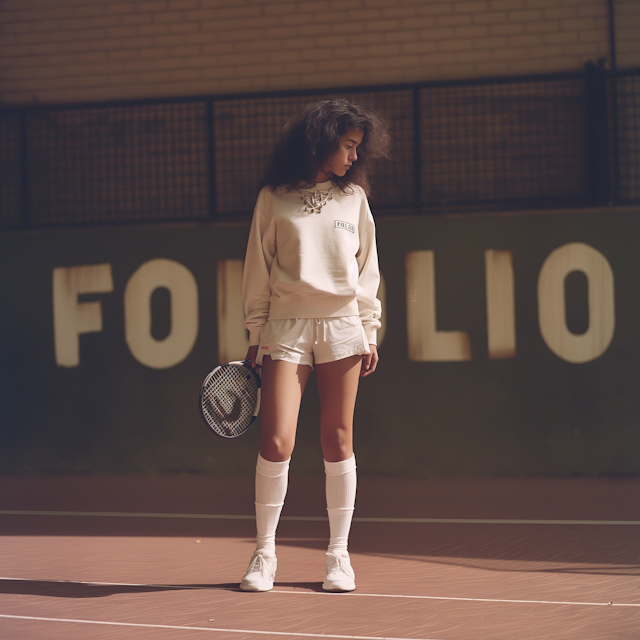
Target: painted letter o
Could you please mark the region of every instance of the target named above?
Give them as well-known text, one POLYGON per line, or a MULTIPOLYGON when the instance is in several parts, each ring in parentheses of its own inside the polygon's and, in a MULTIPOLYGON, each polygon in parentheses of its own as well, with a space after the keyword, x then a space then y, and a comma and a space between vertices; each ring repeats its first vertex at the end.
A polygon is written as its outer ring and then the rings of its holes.
POLYGON ((611 267, 605 256, 589 245, 582 243, 571 243, 562 246, 552 252, 545 261, 540 272, 538 282, 538 310, 540 331, 544 340, 551 351, 563 360, 573 363, 584 363, 596 359, 606 351, 613 337, 615 325, 614 290, 614 279, 611 267), (585 333, 579 335, 569 332, 566 322, 565 293, 565 279, 572 271, 580 271, 586 275, 588 282, 589 327, 585 333))
POLYGON ((144 365, 156 369, 163 369, 172 367, 183 361, 190 353, 194 345, 198 334, 199 320, 197 283, 191 272, 183 265, 175 261, 166 259, 154 259, 143 264, 130 278, 124 291, 124 307, 125 339, 134 358, 144 365), (157 340, 152 336, 151 297, 155 289, 162 287, 169 289, 171 301, 171 332, 162 340, 157 340))

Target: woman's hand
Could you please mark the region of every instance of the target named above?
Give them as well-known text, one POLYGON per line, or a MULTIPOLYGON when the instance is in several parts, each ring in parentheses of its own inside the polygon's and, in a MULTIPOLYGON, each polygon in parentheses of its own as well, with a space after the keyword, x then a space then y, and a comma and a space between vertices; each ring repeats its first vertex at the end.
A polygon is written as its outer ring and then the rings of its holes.
POLYGON ((258 349, 258 345, 250 346, 245 357, 245 360, 250 361, 251 367, 256 368, 256 360, 258 349))
POLYGON ((371 374, 376 370, 377 364, 379 359, 376 345, 370 343, 370 353, 364 356, 363 356, 361 368, 360 377, 365 377, 371 374))

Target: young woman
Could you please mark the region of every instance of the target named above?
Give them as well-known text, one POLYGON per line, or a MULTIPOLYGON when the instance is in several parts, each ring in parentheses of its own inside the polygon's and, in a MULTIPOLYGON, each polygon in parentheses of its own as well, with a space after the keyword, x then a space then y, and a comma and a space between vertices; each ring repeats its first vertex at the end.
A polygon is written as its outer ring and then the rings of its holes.
POLYGON ((324 458, 330 538, 326 559, 327 575, 322 587, 328 591, 354 591, 355 577, 349 559, 347 544, 356 494, 356 466, 352 442, 353 416, 359 379, 374 372, 378 361, 376 333, 380 325, 380 303, 376 298, 379 280, 374 221, 366 197, 369 191, 368 170, 371 158, 384 156, 389 142, 385 125, 377 115, 345 100, 335 99, 313 103, 287 125, 275 150, 258 197, 248 242, 243 279, 244 323, 250 334, 250 346, 246 357, 253 366, 262 366, 261 443, 256 472, 256 502, 257 546, 239 588, 246 591, 270 591, 276 574, 275 533, 287 489, 289 462, 294 446, 301 397, 314 365, 321 404, 321 441, 324 458))

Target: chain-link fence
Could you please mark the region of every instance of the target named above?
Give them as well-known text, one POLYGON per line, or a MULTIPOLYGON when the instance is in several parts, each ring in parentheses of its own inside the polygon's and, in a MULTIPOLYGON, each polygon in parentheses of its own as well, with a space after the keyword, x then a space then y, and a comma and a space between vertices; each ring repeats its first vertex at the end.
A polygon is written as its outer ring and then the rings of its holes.
POLYGON ((338 94, 374 107, 389 121, 393 143, 391 157, 374 165, 372 205, 377 214, 418 213, 496 208, 574 207, 640 202, 640 69, 619 73, 615 79, 600 65, 589 63, 584 72, 471 81, 434 82, 409 85, 331 90, 63 106, 41 106, 0 109, 0 226, 5 229, 134 222, 230 219, 250 215, 267 159, 284 123, 309 101, 338 94))

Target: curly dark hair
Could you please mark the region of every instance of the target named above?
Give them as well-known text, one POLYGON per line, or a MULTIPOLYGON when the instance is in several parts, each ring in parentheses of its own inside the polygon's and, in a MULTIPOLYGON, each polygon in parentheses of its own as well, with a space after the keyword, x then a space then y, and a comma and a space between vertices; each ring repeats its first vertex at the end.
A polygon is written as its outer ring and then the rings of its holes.
POLYGON ((260 187, 268 187, 274 190, 279 187, 284 187, 289 191, 301 186, 311 186, 315 184, 318 171, 323 169, 328 159, 338 150, 341 136, 351 129, 361 130, 365 133, 357 151, 359 157, 344 177, 334 175, 331 180, 344 192, 350 192, 350 185, 359 185, 369 196, 370 184, 368 175, 372 159, 388 156, 389 139, 388 129, 385 121, 369 108, 341 99, 327 99, 310 104, 300 113, 284 126, 281 136, 275 148, 260 187))

